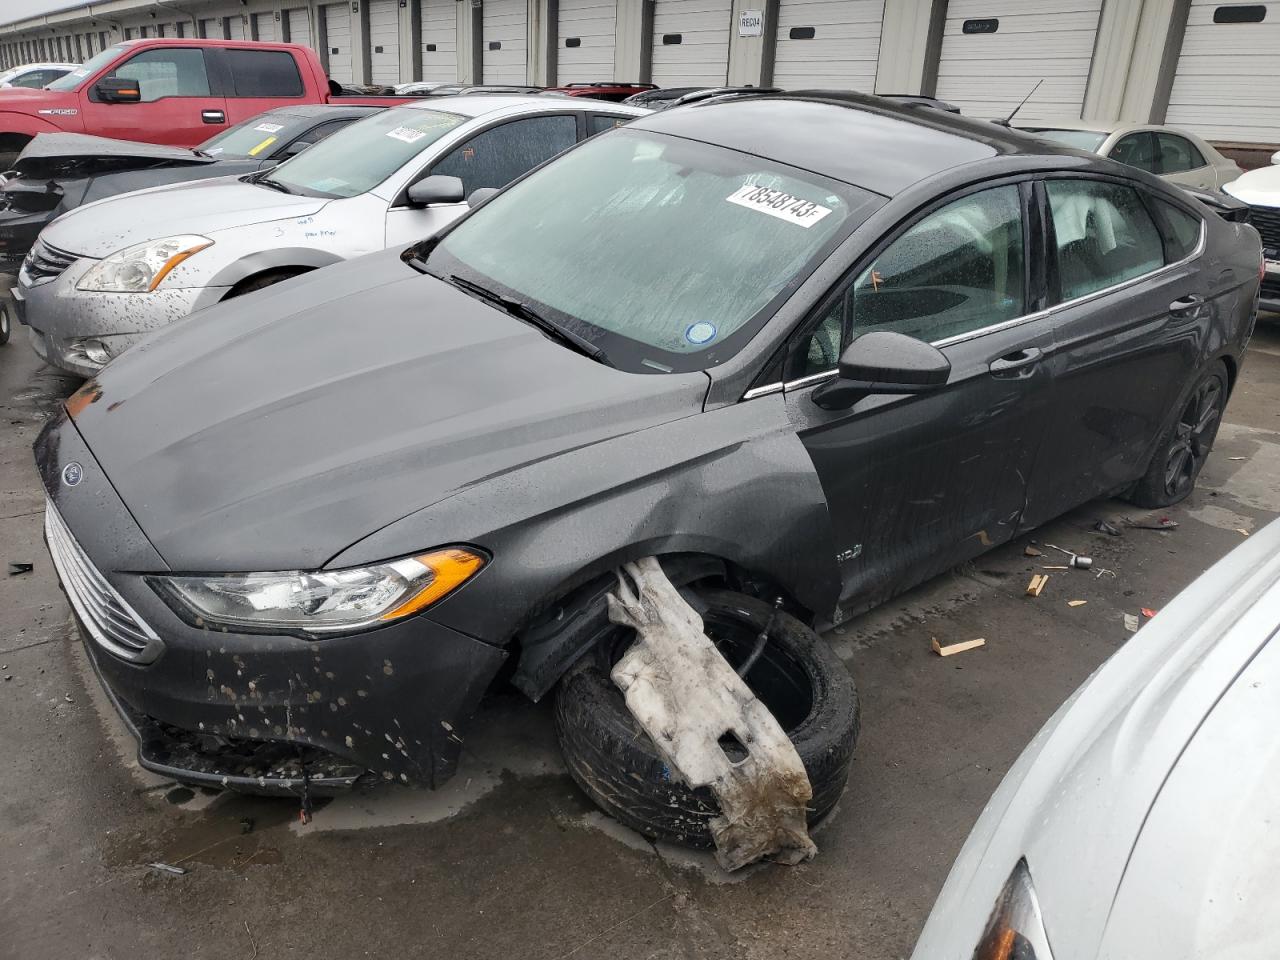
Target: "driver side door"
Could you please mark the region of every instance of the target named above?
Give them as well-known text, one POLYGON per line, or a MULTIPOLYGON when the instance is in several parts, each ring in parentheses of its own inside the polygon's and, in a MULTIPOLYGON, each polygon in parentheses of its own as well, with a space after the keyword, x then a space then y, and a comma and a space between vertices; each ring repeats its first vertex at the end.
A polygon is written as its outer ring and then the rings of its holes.
MULTIPOLYGON (((501 188, 530 170, 574 145, 579 135, 578 119, 575 115, 558 114, 522 117, 502 123, 477 133, 426 167, 414 180, 430 175, 455 176, 462 180, 464 198, 481 188, 501 188)), ((403 195, 388 212, 386 241, 388 246, 420 240, 446 226, 467 211, 467 203, 436 204, 426 207, 411 206, 403 195)))
POLYGON ((136 139, 143 129, 155 143, 192 147, 227 129, 226 100, 216 89, 204 50, 199 48, 159 47, 141 51, 88 85, 82 94, 86 128, 99 135, 121 139, 136 139), (142 97, 140 102, 109 103, 102 101, 95 88, 97 80, 115 78, 136 81, 142 97))
POLYGON ((1009 539, 1016 531, 1041 438, 1050 385, 1048 358, 1054 348, 1052 324, 1037 313, 1042 299, 1043 279, 1039 214, 1030 207, 1031 187, 1025 182, 986 187, 929 210, 882 243, 834 291, 793 344, 784 388, 789 415, 811 458, 826 496, 842 578, 842 606, 875 603, 1009 539), (943 387, 909 396, 869 395, 845 410, 826 410, 814 403, 813 390, 833 377, 840 352, 858 335, 875 330, 893 331, 932 343, 949 359, 952 373, 943 387))

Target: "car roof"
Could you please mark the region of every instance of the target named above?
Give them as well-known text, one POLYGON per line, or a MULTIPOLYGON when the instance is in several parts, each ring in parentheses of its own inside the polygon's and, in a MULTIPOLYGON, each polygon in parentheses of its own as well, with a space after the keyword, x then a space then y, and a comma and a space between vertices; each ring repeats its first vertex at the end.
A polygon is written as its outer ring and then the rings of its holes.
POLYGON ((1043 155, 1087 158, 1091 155, 1001 125, 931 109, 903 105, 879 97, 842 91, 800 91, 699 102, 679 109, 658 112, 635 122, 632 126, 724 146, 841 180, 890 197, 915 183, 959 165, 1009 155, 1043 155))
POLYGON ((466 95, 429 97, 402 105, 410 109, 436 110, 474 118, 518 107, 528 111, 553 112, 562 112, 567 109, 584 111, 593 110, 606 110, 644 116, 651 112, 644 108, 583 98, 551 98, 535 94, 472 94, 466 95))

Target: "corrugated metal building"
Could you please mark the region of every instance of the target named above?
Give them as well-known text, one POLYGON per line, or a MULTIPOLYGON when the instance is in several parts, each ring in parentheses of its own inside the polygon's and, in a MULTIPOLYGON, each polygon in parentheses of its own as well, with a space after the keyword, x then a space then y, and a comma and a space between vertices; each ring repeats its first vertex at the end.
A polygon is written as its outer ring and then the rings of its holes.
POLYGON ((188 16, 151 0, 108 0, 0 26, 0 62, 7 66, 34 60, 84 60, 119 40, 148 36, 286 40, 315 46, 333 78, 344 83, 389 85, 418 79, 547 85, 596 80, 650 81, 664 86, 739 84, 841 88, 884 93, 926 93, 954 102, 967 114, 994 118, 1008 113, 1038 82, 1041 86, 1023 112, 1026 118, 1161 121, 1186 127, 1220 143, 1268 145, 1280 144, 1280 0, 1227 4, 1208 0, 339 0, 185 0, 188 16))

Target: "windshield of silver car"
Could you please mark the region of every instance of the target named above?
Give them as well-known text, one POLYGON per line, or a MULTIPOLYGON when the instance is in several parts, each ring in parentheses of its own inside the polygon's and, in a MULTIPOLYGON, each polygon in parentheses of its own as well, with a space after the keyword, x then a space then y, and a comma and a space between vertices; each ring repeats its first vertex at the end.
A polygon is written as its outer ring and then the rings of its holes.
POLYGON ((517 301, 598 346, 613 365, 639 372, 681 372, 714 366, 736 353, 846 234, 883 201, 878 196, 820 175, 706 143, 624 128, 595 137, 490 200, 448 233, 431 252, 425 269, 436 276, 477 284, 517 301))
POLYGON ((343 129, 274 168, 270 173, 270 180, 299 193, 344 198, 353 197, 366 192, 382 182, 433 143, 467 120, 464 116, 439 111, 400 107, 374 114, 343 129))

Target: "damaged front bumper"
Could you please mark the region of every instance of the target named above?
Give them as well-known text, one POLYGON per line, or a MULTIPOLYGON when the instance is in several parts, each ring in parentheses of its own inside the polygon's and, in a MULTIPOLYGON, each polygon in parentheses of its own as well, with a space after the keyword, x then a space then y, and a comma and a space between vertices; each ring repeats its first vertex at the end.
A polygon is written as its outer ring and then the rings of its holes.
POLYGON ((440 786, 456 772, 462 740, 456 728, 469 716, 505 658, 505 651, 418 616, 364 633, 314 640, 282 635, 242 634, 191 626, 183 622, 144 581, 143 574, 169 572, 100 471, 72 423, 63 416, 48 427, 36 442, 36 457, 49 498, 45 536, 94 667, 112 701, 139 743, 138 761, 145 768, 187 783, 262 792, 298 793, 306 786, 316 794, 346 788, 363 778, 440 786), (73 462, 80 478, 69 488, 62 473, 73 462))

